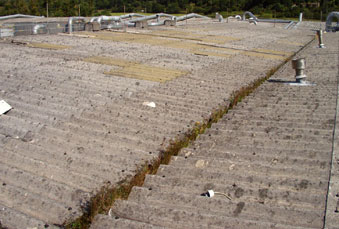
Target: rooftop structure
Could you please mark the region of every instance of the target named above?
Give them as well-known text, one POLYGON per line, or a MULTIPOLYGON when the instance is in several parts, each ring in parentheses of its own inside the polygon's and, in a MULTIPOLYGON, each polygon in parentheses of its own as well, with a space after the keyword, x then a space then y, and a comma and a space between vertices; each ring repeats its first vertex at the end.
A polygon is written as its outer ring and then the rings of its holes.
POLYGON ((86 31, 45 35, 19 36, 0 39, 0 99, 5 101, 13 108, 0 117, 0 171, 0 221, 2 226, 10 228, 45 227, 51 228, 69 225, 86 216, 90 219, 106 207, 110 190, 114 190, 131 181, 143 171, 151 171, 154 162, 162 158, 167 150, 202 124, 207 122, 230 104, 235 95, 248 86, 263 79, 287 61, 297 52, 314 39, 313 23, 304 22, 297 29, 285 30, 285 25, 262 23, 256 25, 231 19, 229 23, 208 19, 190 19, 169 27, 128 28, 124 30, 91 32, 86 31))

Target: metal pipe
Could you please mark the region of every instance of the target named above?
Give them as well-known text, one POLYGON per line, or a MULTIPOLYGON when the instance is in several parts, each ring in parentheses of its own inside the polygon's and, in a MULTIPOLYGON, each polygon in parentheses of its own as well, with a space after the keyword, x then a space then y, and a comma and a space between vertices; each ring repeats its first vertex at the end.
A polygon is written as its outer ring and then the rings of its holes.
POLYGON ((223 16, 217 12, 215 18, 216 19, 220 22, 221 22, 225 21, 223 20, 223 16))
POLYGON ((159 20, 158 22, 160 22, 160 18, 160 17, 164 17, 171 18, 172 20, 176 17, 175 16, 168 14, 162 13, 158 13, 160 14, 149 15, 151 16, 144 16, 136 19, 130 20, 128 21, 131 23, 133 23, 141 21, 146 21, 155 19, 159 20))
POLYGON ((292 28, 295 29, 300 25, 303 19, 303 13, 300 13, 299 17, 299 21, 297 22, 293 22, 295 23, 292 28))
POLYGON ((176 17, 176 18, 177 21, 181 21, 186 20, 192 18, 200 18, 211 19, 208 17, 193 13, 190 14, 178 17, 176 17))
MULTIPOLYGON (((297 23, 293 21, 289 20, 275 19, 259 19, 252 13, 248 11, 245 11, 243 15, 242 20, 246 20, 246 15, 249 15, 250 17, 249 21, 251 22, 249 23, 254 23, 255 25, 254 21, 259 22, 276 23, 288 23, 287 27, 286 25, 285 28, 286 29, 288 29, 293 27, 295 28, 302 22, 302 18, 303 14, 301 13, 300 12, 299 18, 299 22, 297 23)), ((238 18, 239 18, 238 15, 235 17, 238 18)))
POLYGON ((38 34, 38 30, 41 28, 46 28, 46 25, 44 24, 36 24, 33 28, 33 33, 34 35, 38 34))
POLYGON ((174 16, 169 14, 163 13, 161 13, 157 14, 161 17, 165 17, 172 18, 176 16, 174 16))
POLYGON ((148 23, 148 26, 160 26, 165 24, 165 21, 160 21, 158 22, 154 22, 148 23))
POLYGON ((117 22, 121 21, 121 18, 118 16, 100 16, 97 20, 97 21, 101 26, 101 21, 113 21, 117 22))
POLYGON ((219 21, 220 22, 224 22, 223 16, 219 14, 218 22, 219 21))
POLYGON ((96 20, 100 17, 92 17, 90 20, 91 23, 95 21, 98 21, 96 20))
POLYGON ((30 15, 18 14, 14 14, 16 15, 12 15, 4 16, 0 17, 0 20, 5 20, 15 18, 44 18, 44 16, 36 16, 30 15))
POLYGON ((103 29, 118 29, 123 28, 123 24, 121 23, 115 23, 117 24, 113 24, 103 25, 100 27, 103 29))
POLYGON ((299 23, 301 23, 303 19, 303 13, 300 13, 299 18, 299 23))
MULTIPOLYGON (((114 28, 121 28, 124 26, 120 26, 118 22, 120 22, 123 20, 121 19, 131 18, 135 16, 136 17, 143 17, 143 15, 135 13, 130 13, 132 14, 128 14, 119 16, 104 16, 104 15, 97 17, 92 17, 90 21, 91 22, 97 21, 100 25, 101 28, 103 26, 101 25, 102 21, 114 21, 115 23, 115 25, 108 25, 103 27, 103 28, 107 29, 114 28)), ((132 23, 134 24, 128 22, 126 25, 129 27, 132 27, 136 24, 132 23)))
POLYGON ((290 20, 275 19, 256 19, 256 21, 260 22, 264 22, 275 23, 273 22, 278 23, 289 23, 292 21, 290 20))
POLYGON ((135 27, 135 23, 131 23, 124 21, 120 22, 117 22, 113 24, 106 25, 102 25, 101 28, 104 29, 119 29, 127 27, 125 26, 130 27, 135 27))
POLYGON ((294 25, 295 23, 296 22, 292 21, 286 26, 285 25, 285 29, 288 29, 294 25))
POLYGON ((325 45, 323 43, 323 33, 322 29, 318 30, 317 29, 317 33, 319 44, 319 48, 325 48, 325 45))
POLYGON ((120 18, 123 19, 135 17, 143 17, 145 16, 140 14, 134 13, 130 13, 132 14, 121 15, 120 18))
POLYGON ((249 23, 254 23, 252 24, 257 25, 257 21, 254 19, 250 18, 249 21, 249 23))
POLYGON ((248 11, 244 12, 242 19, 242 20, 246 20, 246 15, 249 15, 249 17, 255 19, 253 20, 257 20, 257 17, 252 13, 248 11))
POLYGON ((85 21, 85 18, 83 17, 70 17, 68 21, 68 32, 71 33, 72 33, 73 29, 72 26, 73 28, 73 20, 80 20, 85 21))
POLYGON ((125 25, 127 25, 127 27, 135 27, 135 23, 125 22, 125 25))
MULTIPOLYGON (((120 16, 108 16, 92 17, 90 21, 91 22, 97 21, 100 25, 101 26, 102 21, 108 21, 110 20, 116 22, 121 22, 122 19, 130 18, 135 17, 139 17, 139 18, 128 20, 128 21, 124 23, 129 27, 134 27, 137 22, 152 20, 156 19, 158 21, 156 22, 152 22, 147 24, 150 26, 156 26, 165 25, 165 21, 160 21, 160 17, 165 17, 169 18, 174 21, 175 24, 178 21, 186 20, 192 18, 210 18, 201 15, 192 13, 184 16, 178 17, 176 17, 172 15, 164 13, 160 13, 148 16, 140 15, 142 14, 130 13, 132 14, 128 14, 120 16)), ((116 25, 109 25, 103 27, 105 28, 121 28, 122 26, 118 24, 114 24, 116 25)))
POLYGON ((306 62, 305 58, 298 58, 300 59, 296 59, 292 60, 292 68, 296 70, 296 74, 295 77, 297 82, 299 83, 303 83, 306 76, 304 73, 305 68, 306 66, 306 62))
POLYGON ((157 18, 157 14, 154 15, 146 16, 139 18, 131 20, 128 21, 131 23, 133 23, 141 21, 146 21, 150 20, 155 19, 157 18))
POLYGON ((328 32, 332 31, 334 32, 339 30, 339 12, 332 12, 327 16, 326 23, 326 31, 328 32), (332 22, 334 18, 337 18, 337 26, 332 26, 332 22))
MULTIPOLYGON (((145 16, 137 13, 130 13, 132 14, 127 14, 119 16, 114 16, 116 17, 120 17, 118 18, 123 19, 135 17, 143 17, 145 16)), ((90 20, 90 22, 98 21, 99 18, 102 17, 100 20, 101 22, 104 18, 105 19, 109 16, 107 16, 101 15, 103 16, 96 17, 92 17, 90 20)), ((110 18, 109 20, 111 20, 110 18)))

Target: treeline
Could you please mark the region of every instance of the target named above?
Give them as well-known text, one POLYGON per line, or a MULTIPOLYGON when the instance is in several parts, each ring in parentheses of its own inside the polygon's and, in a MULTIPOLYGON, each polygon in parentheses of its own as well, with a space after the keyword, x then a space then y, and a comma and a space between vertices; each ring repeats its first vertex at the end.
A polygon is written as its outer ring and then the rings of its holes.
POLYGON ((278 17, 298 17, 299 13, 302 12, 309 18, 319 19, 319 15, 321 11, 325 14, 332 11, 339 11, 339 0, 156 0, 143 0, 139 1, 131 0, 97 0, 96 5, 97 9, 108 9, 114 12, 123 12, 142 11, 153 13, 157 12, 176 13, 180 13, 193 12, 207 15, 219 12, 250 11, 256 14, 273 13, 278 17))
POLYGON ((0 15, 6 15, 19 13, 36 15, 53 16, 76 16, 74 15, 88 16, 104 14, 107 15, 113 12, 135 12, 156 13, 160 12, 173 13, 188 13, 193 12, 208 15, 214 14, 216 12, 224 12, 246 11, 250 11, 257 15, 267 16, 268 15, 278 17, 298 17, 300 11, 304 13, 305 18, 312 19, 319 19, 321 12, 325 16, 328 12, 335 11, 339 11, 339 0, 138 0, 48 0, 0 0, 0 15))
POLYGON ((23 14, 27 14, 41 16, 58 17, 62 17, 75 16, 80 14, 82 16, 92 16, 95 12, 95 0, 33 0, 0 0, 0 15, 23 14))

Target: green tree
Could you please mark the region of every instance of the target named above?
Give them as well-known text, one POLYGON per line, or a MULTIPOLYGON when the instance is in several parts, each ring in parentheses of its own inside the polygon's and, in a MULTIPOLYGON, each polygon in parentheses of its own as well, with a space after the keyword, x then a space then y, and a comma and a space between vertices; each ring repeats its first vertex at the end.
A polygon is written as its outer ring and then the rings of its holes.
POLYGON ((29 4, 30 14, 33 15, 40 15, 39 3, 38 0, 29 0, 29 4))
POLYGON ((177 1, 175 1, 169 4, 168 5, 167 9, 167 13, 179 13, 180 11, 179 5, 177 1))
POLYGON ((17 13, 24 14, 29 14, 29 10, 27 2, 24 0, 17 0, 9 1, 9 0, 5 3, 4 7, 6 15, 7 14, 19 14, 17 13))

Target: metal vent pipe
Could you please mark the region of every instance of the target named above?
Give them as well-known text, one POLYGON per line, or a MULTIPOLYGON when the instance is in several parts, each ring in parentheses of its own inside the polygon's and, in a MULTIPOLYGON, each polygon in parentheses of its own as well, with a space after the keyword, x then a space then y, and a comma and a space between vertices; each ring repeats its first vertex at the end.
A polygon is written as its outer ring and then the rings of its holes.
POLYGON ((135 19, 129 20, 130 23, 133 23, 141 21, 145 21, 155 19, 158 17, 156 13, 155 15, 146 16, 135 19))
POLYGON ((249 15, 249 17, 255 20, 258 20, 258 18, 252 13, 248 11, 247 11, 245 12, 244 13, 242 19, 242 20, 246 20, 246 15, 249 15))
POLYGON ((339 12, 332 12, 327 16, 326 23, 326 31, 329 32, 335 32, 339 30, 339 12), (332 26, 332 23, 335 18, 337 19, 337 24, 336 26, 332 26))
POLYGON ((128 14, 120 16, 121 19, 123 19, 135 17, 143 17, 145 16, 137 13, 130 13, 132 14, 128 14))
POLYGON ((140 21, 146 21, 154 19, 158 19, 157 20, 161 17, 166 17, 171 18, 175 17, 173 15, 162 13, 158 13, 160 14, 149 15, 151 16, 145 16, 135 19, 133 19, 128 22, 133 23, 140 21))
POLYGON ((291 21, 286 27, 285 25, 285 29, 288 29, 292 27, 296 24, 294 21, 291 21))
MULTIPOLYGON (((244 13, 242 17, 242 20, 246 20, 246 15, 250 15, 249 16, 250 23, 254 23, 253 21, 259 22, 276 23, 288 23, 288 25, 284 28, 287 29, 292 28, 292 27, 296 28, 302 21, 303 15, 303 13, 300 13, 299 17, 299 21, 297 22, 289 20, 277 19, 259 19, 252 13, 248 11, 244 12, 244 13)), ((238 18, 241 16, 237 15, 236 18, 238 18)))
POLYGON ((80 20, 85 21, 85 18, 83 17, 70 17, 68 21, 68 32, 71 33, 73 32, 73 20, 80 20))
POLYGON ((219 15, 221 15, 217 12, 216 11, 215 18, 215 19, 219 19, 219 15))
POLYGON ((319 43, 319 48, 325 48, 325 45, 323 43, 323 33, 322 29, 318 30, 317 31, 317 35, 319 43))
POLYGON ((122 19, 118 16, 100 16, 97 20, 98 23, 101 24, 101 21, 109 21, 120 22, 121 20, 122 19))
POLYGON ((249 19, 249 23, 254 23, 252 24, 257 25, 257 21, 255 19, 251 18, 249 19))
POLYGON ((242 20, 242 17, 240 15, 236 15, 235 18, 235 19, 240 20, 242 20))
POLYGON ((303 19, 303 13, 300 13, 299 18, 299 23, 301 23, 303 19))
POLYGON ((295 77, 297 82, 300 83, 304 82, 305 77, 306 79, 306 74, 305 76, 304 71, 306 67, 306 62, 305 58, 298 58, 300 59, 296 59, 292 60, 292 68, 295 69, 296 73, 295 77))
POLYGON ((34 35, 38 34, 38 30, 41 28, 46 28, 46 25, 44 24, 36 24, 33 28, 33 33, 34 35))
MULTIPOLYGON (((103 27, 108 28, 121 28, 124 26, 132 27, 136 25, 136 23, 144 21, 147 21, 156 19, 156 22, 153 22, 147 24, 150 26, 154 26, 165 25, 166 20, 162 21, 160 19, 161 17, 165 17, 170 18, 171 23, 175 25, 177 21, 181 21, 186 20, 192 18, 205 18, 209 19, 209 17, 208 17, 193 13, 178 17, 168 14, 164 13, 160 13, 148 16, 145 16, 140 14, 134 13, 130 13, 132 14, 128 14, 120 16, 108 16, 92 17, 90 21, 91 23, 96 21, 97 22, 101 25, 102 21, 113 21, 116 23, 113 25, 108 25, 103 27), (122 24, 122 19, 128 19, 126 18, 131 18, 131 19, 126 21, 122 24), (140 17, 138 18, 132 19, 132 18, 133 17, 140 17)), ((72 22, 71 19, 70 17, 69 23, 71 26, 72 22)), ((219 20, 223 20, 222 16, 219 20)), ((77 20, 77 17, 72 18, 77 20)), ((69 31, 72 32, 72 30, 69 31)))
MULTIPOLYGON (((116 17, 120 17, 118 18, 123 19, 135 17, 143 17, 145 16, 140 14, 134 13, 130 13, 132 14, 127 14, 119 16, 114 16, 116 17)), ((98 17, 92 17, 90 20, 90 22, 99 21, 97 20, 101 17, 105 17, 105 20, 108 16, 100 16, 98 17)), ((104 18, 101 18, 100 21, 104 19, 104 18)), ((110 20, 112 20, 111 18, 110 20)))
POLYGON ((98 21, 96 20, 100 17, 92 17, 90 20, 91 23, 95 21, 98 21))
POLYGON ((178 23, 178 21, 181 21, 186 20, 192 18, 201 18, 210 19, 209 17, 203 16, 198 14, 192 13, 187 15, 176 17, 178 23))
POLYGON ((219 15, 218 21, 220 22, 224 22, 223 16, 221 15, 219 15))

